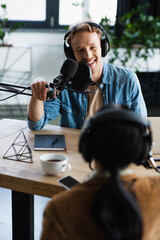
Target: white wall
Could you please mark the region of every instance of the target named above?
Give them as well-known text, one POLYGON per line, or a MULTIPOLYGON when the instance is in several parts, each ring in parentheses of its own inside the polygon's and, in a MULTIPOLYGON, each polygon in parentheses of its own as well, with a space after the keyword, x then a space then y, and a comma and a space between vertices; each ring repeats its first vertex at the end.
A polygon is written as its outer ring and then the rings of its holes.
POLYGON ((12 34, 9 40, 13 45, 24 44, 31 45, 32 49, 32 59, 33 79, 37 76, 42 76, 46 78, 46 80, 50 81, 54 76, 54 74, 59 74, 59 72, 60 68, 63 63, 64 59, 63 46, 63 38, 64 34, 63 33, 43 32, 37 32, 31 31, 33 32, 16 32, 12 34))
MULTIPOLYGON (((8 43, 12 43, 15 47, 11 48, 6 66, 7 69, 15 60, 13 59, 17 57, 21 54, 20 51, 24 51, 24 47, 29 45, 31 47, 31 51, 24 55, 17 63, 12 66, 10 70, 14 70, 27 71, 30 69, 32 70, 32 76, 29 80, 25 85, 29 86, 34 78, 40 76, 45 78, 48 82, 52 82, 53 78, 60 74, 60 69, 65 59, 63 48, 63 40, 64 32, 57 33, 45 31, 42 30, 42 32, 36 30, 36 31, 31 30, 26 32, 16 32, 11 34, 8 43)), ((1 70, 4 66, 7 52, 7 48, 0 48, 0 68, 1 70)), ((24 96, 20 95, 20 102, 26 104, 29 97, 24 96)), ((5 101, 5 103, 12 104, 15 98, 11 98, 13 99, 5 101)), ((17 74, 18 84, 20 85, 24 85, 24 82, 20 82, 21 78, 19 81, 17 74)), ((3 82, 5 81, 9 82, 11 80, 3 78, 3 82)), ((1 97, 3 92, 0 92, 1 97)), ((14 83, 12 78, 11 81, 14 83)))
MULTIPOLYGON (((153 72, 158 71, 160 71, 160 49, 154 49, 155 54, 152 54, 152 52, 150 49, 150 56, 147 61, 145 61, 141 58, 142 59, 137 59, 135 56, 135 50, 133 49, 131 53, 131 57, 129 61, 127 62, 126 67, 127 68, 131 70, 136 71, 136 70, 144 72, 147 71, 153 72)), ((124 49, 122 48, 123 49, 119 49, 120 56, 121 56, 123 60, 124 56, 124 49)), ((118 66, 122 66, 119 60, 117 60, 113 63, 118 66)), ((108 55, 105 59, 110 58, 112 55, 112 48, 108 55)))

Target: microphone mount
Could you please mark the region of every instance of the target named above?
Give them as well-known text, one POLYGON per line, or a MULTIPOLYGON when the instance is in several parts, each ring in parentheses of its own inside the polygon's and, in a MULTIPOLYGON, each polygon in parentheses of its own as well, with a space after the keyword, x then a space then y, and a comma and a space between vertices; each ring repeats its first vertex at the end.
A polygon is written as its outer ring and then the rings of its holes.
POLYGON ((45 86, 48 88, 52 88, 48 91, 47 96, 47 102, 49 102, 54 101, 54 100, 58 94, 66 88, 66 84, 69 83, 70 83, 70 79, 68 78, 64 78, 64 80, 61 73, 59 76, 54 79, 53 78, 53 83, 50 83, 45 86))

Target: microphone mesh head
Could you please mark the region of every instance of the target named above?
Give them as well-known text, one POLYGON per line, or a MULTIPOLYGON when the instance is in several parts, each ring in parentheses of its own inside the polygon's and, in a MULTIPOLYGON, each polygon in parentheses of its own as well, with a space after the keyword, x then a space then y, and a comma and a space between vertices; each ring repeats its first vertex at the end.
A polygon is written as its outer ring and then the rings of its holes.
POLYGON ((68 58, 63 64, 61 68, 60 72, 63 76, 65 78, 67 77, 71 79, 73 78, 78 68, 78 64, 75 60, 68 58))
POLYGON ((75 74, 72 80, 71 88, 72 86, 73 90, 82 91, 86 90, 88 87, 91 81, 91 79, 92 73, 90 68, 86 63, 80 62, 78 64, 78 69, 75 74))

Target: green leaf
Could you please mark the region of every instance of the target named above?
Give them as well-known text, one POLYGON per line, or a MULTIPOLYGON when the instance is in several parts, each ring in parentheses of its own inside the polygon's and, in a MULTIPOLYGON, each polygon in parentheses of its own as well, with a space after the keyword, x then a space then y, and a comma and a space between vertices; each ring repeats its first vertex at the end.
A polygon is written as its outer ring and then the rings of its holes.
POLYGON ((150 22, 154 21, 154 17, 152 16, 148 16, 148 21, 150 22))
POLYGON ((87 18, 91 19, 91 15, 87 12, 87 18))
POLYGON ((1 7, 4 9, 8 8, 7 7, 7 5, 5 4, 1 4, 1 7))
POLYGON ((4 36, 5 38, 5 33, 6 32, 2 31, 0 33, 0 38, 3 42, 4 36))
POLYGON ((160 21, 155 23, 157 27, 160 27, 160 21))

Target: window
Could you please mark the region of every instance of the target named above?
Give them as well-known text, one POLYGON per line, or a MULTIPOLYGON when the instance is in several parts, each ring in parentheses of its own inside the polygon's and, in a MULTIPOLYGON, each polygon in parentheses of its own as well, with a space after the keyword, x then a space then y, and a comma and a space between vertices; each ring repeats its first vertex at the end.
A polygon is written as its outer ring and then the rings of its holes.
POLYGON ((100 22, 101 18, 107 16, 110 20, 112 26, 115 22, 117 9, 117 0, 108 1, 106 0, 83 0, 85 1, 79 0, 59 0, 59 24, 62 25, 69 25, 87 18, 90 16, 92 20, 98 23, 100 22))
POLYGON ((7 9, 6 13, 7 13, 6 17, 8 18, 7 26, 12 25, 18 22, 23 22, 24 24, 24 28, 58 28, 58 12, 59 0, 8 0, 3 0, 3 4, 7 4, 7 9))
POLYGON ((16 21, 45 21, 46 19, 46 0, 22 0, 24 1, 18 0, 5 0, 5 2, 7 5, 7 11, 6 13, 9 20, 16 21))
POLYGON ((6 18, 10 21, 6 24, 10 25, 19 22, 24 22, 24 27, 33 28, 61 28, 65 26, 65 25, 69 25, 77 22, 87 18, 90 16, 93 21, 99 23, 101 18, 106 16, 111 19, 111 24, 114 24, 117 8, 117 0, 108 1, 104 0, 72 0, 13 0, 3 0, 2 4, 7 4, 6 18))

